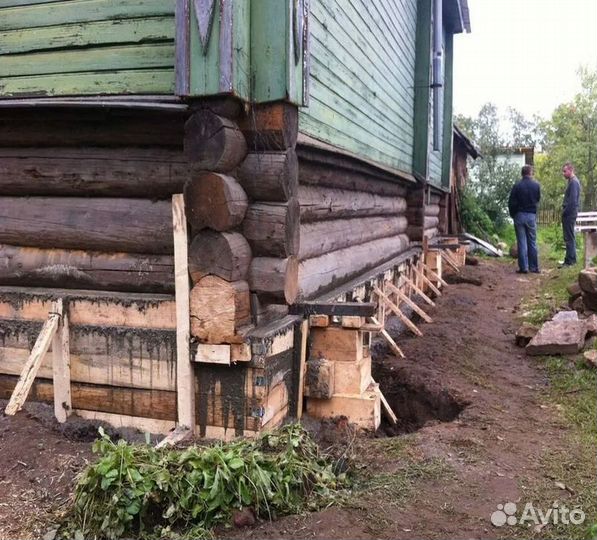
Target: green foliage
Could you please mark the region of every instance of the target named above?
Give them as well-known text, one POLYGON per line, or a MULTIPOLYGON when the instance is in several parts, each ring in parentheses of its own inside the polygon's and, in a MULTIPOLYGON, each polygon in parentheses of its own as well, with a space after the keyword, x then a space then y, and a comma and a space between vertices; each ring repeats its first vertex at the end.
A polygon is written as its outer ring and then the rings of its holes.
POLYGON ((496 233, 496 227, 480 204, 474 192, 467 186, 461 195, 461 212, 464 229, 468 232, 478 237, 487 241, 491 241, 491 239, 496 233))
POLYGON ((316 509, 330 502, 335 492, 347 482, 345 473, 336 474, 333 463, 320 454, 317 445, 300 425, 293 424, 264 435, 253 441, 246 440, 209 447, 192 447, 182 450, 156 449, 150 446, 130 444, 122 440, 115 443, 100 429, 101 438, 95 442, 93 450, 100 458, 83 472, 76 489, 74 511, 66 530, 87 539, 94 538, 116 539, 126 537, 159 538, 205 538, 210 536, 210 527, 229 521, 233 509, 252 508, 256 514, 270 518, 279 514, 296 513, 303 509, 316 509))

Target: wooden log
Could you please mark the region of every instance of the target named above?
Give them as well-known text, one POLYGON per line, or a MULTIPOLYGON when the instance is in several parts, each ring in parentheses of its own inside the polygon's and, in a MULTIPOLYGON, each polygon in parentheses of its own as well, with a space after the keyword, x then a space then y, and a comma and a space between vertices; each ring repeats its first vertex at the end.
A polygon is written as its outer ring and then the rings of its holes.
POLYGON ((193 114, 185 123, 184 152, 188 159, 203 169, 218 172, 227 172, 239 165, 245 157, 247 152, 247 147, 245 139, 235 122, 229 119, 219 116, 208 110, 202 110, 193 114))
POLYGON ((63 308, 62 300, 60 299, 52 304, 52 308, 44 324, 32 350, 30 355, 10 396, 10 400, 5 409, 5 415, 14 415, 21 409, 29 393, 41 364, 44 357, 49 348, 55 334, 59 326, 63 308))
POLYGON ((228 282, 216 276, 205 276, 192 289, 190 295, 191 335, 204 342, 212 344, 233 343, 243 342, 243 338, 240 334, 243 328, 250 324, 250 297, 248 283, 244 281, 228 282))
POLYGON ((437 227, 439 223, 439 217, 437 216, 430 216, 426 215, 424 218, 424 226, 425 230, 434 229, 432 228, 437 228, 437 227))
POLYGON ((0 243, 45 248, 83 249, 87 250, 161 254, 171 254, 173 250, 172 227, 169 201, 154 202, 142 199, 92 198, 0 197, 0 243))
POLYGON ((236 227, 243 221, 248 205, 248 200, 246 194, 240 184, 232 177, 216 173, 206 172, 185 184, 184 194, 187 218, 194 228, 198 230, 207 227, 219 231, 225 231, 236 227))
POLYGON ((396 236, 405 232, 407 227, 407 221, 405 217, 399 216, 373 216, 364 218, 329 220, 302 224, 300 230, 300 241, 299 260, 303 260, 351 246, 360 244, 384 237, 396 236))
POLYGON ((384 196, 405 197, 407 189, 403 184, 380 179, 379 175, 370 174, 328 161, 328 156, 324 159, 314 160, 306 158, 304 148, 299 146, 297 152, 299 159, 299 181, 301 185, 308 185, 365 192, 384 196))
POLYGON ((292 199, 285 203, 256 203, 249 206, 243 224, 243 233, 250 245, 254 255, 259 256, 287 257, 297 255, 300 247, 300 211, 299 204, 296 199, 292 199))
POLYGON ((193 371, 190 360, 190 322, 189 318, 190 308, 190 300, 188 262, 188 244, 187 221, 185 213, 185 202, 182 194, 174 194, 172 198, 172 214, 175 272, 176 339, 177 362, 176 367, 176 390, 177 416, 178 424, 193 431, 195 424, 195 413, 193 371))
POLYGON ((239 126, 245 136, 249 149, 254 150, 284 150, 295 147, 298 134, 298 109, 295 105, 284 102, 278 102, 253 106, 247 115, 239 122, 239 126))
POLYGON ((294 149, 290 149, 285 152, 250 152, 238 170, 238 180, 250 198, 257 201, 278 202, 285 202, 298 195, 298 161, 294 149))
POLYGON ((297 298, 298 292, 298 277, 299 269, 298 260, 294 257, 289 257, 285 259, 280 259, 265 257, 255 257, 251 263, 249 273, 249 282, 250 290, 262 296, 262 298, 280 300, 289 304, 293 304, 297 298))
POLYGON ((0 244, 0 285, 8 285, 37 287, 80 288, 84 289, 144 292, 171 293, 174 288, 174 267, 172 255, 151 255, 127 253, 109 253, 92 251, 36 248, 15 246, 0 244))
POLYGON ((440 212, 440 208, 439 204, 429 204, 424 206, 424 212, 425 216, 431 216, 435 217, 439 216, 440 212))
POLYGON ((155 147, 146 149, 133 147, 117 148, 73 148, 69 147, 41 148, 18 148, 0 148, 0 195, 39 196, 96 196, 141 197, 159 199, 170 197, 174 193, 181 192, 186 181, 192 178, 196 168, 187 161, 182 151, 155 147))
POLYGON ((68 315, 64 314, 56 332, 52 340, 52 348, 53 358, 52 362, 54 399, 54 412, 56 420, 60 423, 64 423, 72 411, 71 392, 71 374, 70 351, 70 331, 68 321, 68 315))
POLYGON ((301 222, 307 222, 327 219, 350 218, 380 215, 395 215, 403 213, 406 209, 406 202, 404 198, 398 197, 389 197, 363 192, 356 192, 348 190, 299 185, 299 199, 301 210, 301 222))
POLYGON ((299 298, 308 298, 340 284, 345 281, 396 256, 408 247, 408 238, 405 234, 393 237, 383 238, 302 261, 299 270, 299 298))
POLYGON ((251 259, 251 249, 243 234, 232 232, 218 232, 208 229, 204 229, 195 236, 189 248, 189 271, 194 284, 207 275, 214 275, 228 281, 246 280, 251 259))

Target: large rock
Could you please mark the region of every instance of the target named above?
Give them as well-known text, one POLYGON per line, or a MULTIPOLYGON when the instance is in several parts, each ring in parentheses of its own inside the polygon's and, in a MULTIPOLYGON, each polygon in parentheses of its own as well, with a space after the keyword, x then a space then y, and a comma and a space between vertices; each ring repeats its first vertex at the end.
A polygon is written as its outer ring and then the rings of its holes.
POLYGON ((512 258, 517 258, 518 256, 518 247, 517 243, 514 243, 510 248, 509 253, 512 258))
POLYGON ((597 335, 597 317, 594 313, 588 317, 585 321, 587 332, 588 335, 591 336, 597 335))
POLYGON ((572 320, 576 321, 579 320, 578 314, 575 310, 570 311, 564 310, 566 311, 561 311, 557 313, 553 316, 552 321, 557 321, 572 320))
POLYGON ((554 355, 575 354, 582 350, 584 346, 587 329, 586 321, 580 320, 567 319, 565 320, 549 321, 544 324, 526 347, 526 353, 529 355, 554 355))
POLYGON ((583 301, 583 305, 584 305, 586 309, 588 309, 592 311, 597 311, 597 294, 588 293, 584 291, 582 297, 583 301))
POLYGON ((597 295, 597 269, 591 268, 589 269, 585 269, 580 272, 578 279, 579 285, 583 292, 595 295, 597 295))
POLYGON ((586 362, 588 366, 595 368, 597 368, 597 350, 593 349, 590 350, 585 352, 584 353, 584 357, 586 362))
POLYGON ((582 294, 582 290, 578 282, 574 282, 567 287, 567 291, 569 295, 571 298, 575 298, 582 294))
POLYGON ((537 333, 540 329, 538 327, 529 323, 523 323, 521 327, 517 331, 515 337, 515 341, 517 346, 521 347, 525 347, 537 333))
POLYGON ((571 308, 579 313, 584 313, 585 309, 584 301, 582 296, 580 296, 576 298, 569 304, 571 308))

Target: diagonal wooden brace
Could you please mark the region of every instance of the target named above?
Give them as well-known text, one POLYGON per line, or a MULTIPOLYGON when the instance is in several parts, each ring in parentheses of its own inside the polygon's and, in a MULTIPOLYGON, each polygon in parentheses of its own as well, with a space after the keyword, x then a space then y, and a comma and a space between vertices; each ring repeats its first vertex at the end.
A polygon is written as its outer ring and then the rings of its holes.
POLYGON ((419 315, 422 319, 429 323, 432 323, 432 318, 426 313, 410 298, 402 291, 397 287, 388 281, 386 284, 388 288, 398 296, 400 300, 401 300, 413 309, 413 311, 419 315))
POLYGON ((443 287, 447 287, 450 285, 433 270, 426 264, 422 263, 423 270, 439 283, 441 283, 443 287))
POLYGON ((427 284, 430 289, 438 296, 442 296, 442 294, 440 290, 433 284, 425 274, 415 267, 413 267, 413 269, 417 276, 419 276, 424 283, 427 284))
POLYGON ((374 287, 374 291, 377 295, 404 324, 417 336, 423 336, 423 334, 417 327, 390 299, 390 298, 377 287, 374 287))
POLYGON ((398 346, 394 340, 375 317, 369 317, 372 323, 381 327, 381 334, 388 343, 390 347, 396 354, 402 358, 405 358, 405 356, 401 349, 398 346))
POLYGON ((404 281, 428 304, 432 306, 435 306, 435 302, 428 296, 409 278, 406 275, 402 274, 401 276, 404 281))

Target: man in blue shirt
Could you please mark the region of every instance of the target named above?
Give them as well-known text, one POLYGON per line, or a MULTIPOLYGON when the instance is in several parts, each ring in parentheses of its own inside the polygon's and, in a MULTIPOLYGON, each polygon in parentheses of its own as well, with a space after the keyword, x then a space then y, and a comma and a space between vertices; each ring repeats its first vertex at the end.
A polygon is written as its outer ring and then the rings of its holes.
POLYGON ((564 239, 566 247, 565 259, 561 265, 561 267, 571 266, 576 264, 576 250, 575 233, 574 229, 576 220, 580 205, 580 201, 581 189, 579 180, 575 175, 575 170, 572 163, 568 162, 563 167, 562 172, 567 181, 567 185, 564 197, 562 209, 562 223, 564 239))
POLYGON ((515 228, 518 246, 518 264, 519 268, 517 272, 526 274, 530 271, 534 273, 540 273, 538 263, 536 218, 537 208, 540 198, 540 185, 533 177, 533 167, 525 164, 522 168, 522 179, 515 184, 510 193, 508 205, 510 215, 513 219, 515 228))

